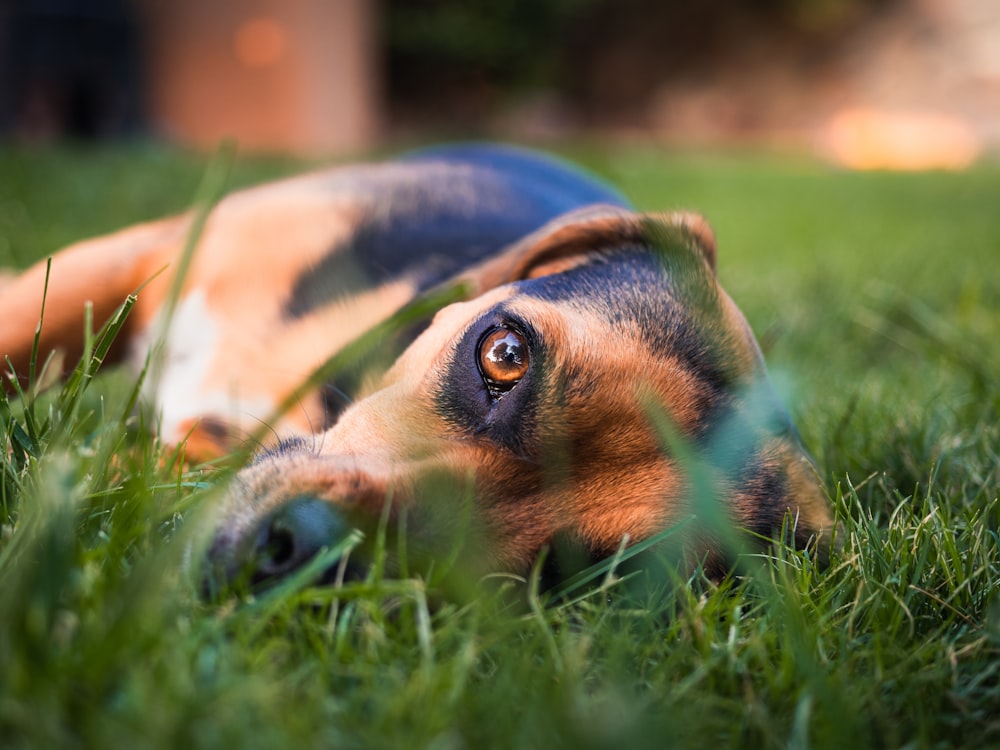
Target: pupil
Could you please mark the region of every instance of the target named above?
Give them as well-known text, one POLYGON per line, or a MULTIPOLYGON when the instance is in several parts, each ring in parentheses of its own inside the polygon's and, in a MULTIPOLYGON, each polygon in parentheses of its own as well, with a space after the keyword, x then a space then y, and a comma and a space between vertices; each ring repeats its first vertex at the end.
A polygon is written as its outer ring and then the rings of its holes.
POLYGON ((525 375, 529 367, 530 351, 526 341, 518 331, 498 326, 486 334, 479 344, 478 359, 479 371, 495 400, 515 386, 525 375))
POLYGON ((503 368, 513 369, 518 368, 523 364, 522 352, 520 343, 516 336, 510 333, 506 333, 503 338, 496 342, 488 356, 492 362, 503 368))

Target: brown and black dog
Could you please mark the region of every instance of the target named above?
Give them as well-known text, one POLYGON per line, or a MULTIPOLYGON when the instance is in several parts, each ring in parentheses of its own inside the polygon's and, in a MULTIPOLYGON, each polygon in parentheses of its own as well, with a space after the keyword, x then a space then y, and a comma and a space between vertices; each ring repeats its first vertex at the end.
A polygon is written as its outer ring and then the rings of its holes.
MULTIPOLYGON (((826 497, 788 419, 768 389, 763 361, 747 322, 717 281, 715 240, 704 219, 689 213, 642 214, 631 211, 617 193, 568 166, 529 152, 494 146, 460 146, 421 152, 394 162, 326 171, 232 194, 211 211, 188 265, 181 260, 195 218, 189 215, 143 225, 67 248, 52 259, 40 354, 59 349, 78 355, 86 301, 100 321, 140 287, 117 355, 141 367, 154 341, 161 341, 152 393, 162 438, 200 459, 225 454, 268 419, 276 441, 235 477, 209 554, 217 570, 267 581, 294 571, 354 527, 370 533, 384 513, 405 515, 408 534, 433 555, 459 526, 467 530, 476 569, 525 573, 548 546, 566 538, 590 561, 698 514, 706 476, 729 523, 768 538, 790 521, 796 543, 825 543, 832 525, 826 497), (429 290, 460 281, 467 296, 411 329, 399 358, 379 378, 342 398, 345 383, 332 383, 305 394, 283 415, 274 412, 309 375, 352 340, 429 290)), ((0 295, 0 356, 9 357, 17 373, 26 373, 44 288, 44 264, 17 277, 0 295)), ((717 571, 727 558, 717 535, 707 529, 692 536, 695 555, 717 571)))

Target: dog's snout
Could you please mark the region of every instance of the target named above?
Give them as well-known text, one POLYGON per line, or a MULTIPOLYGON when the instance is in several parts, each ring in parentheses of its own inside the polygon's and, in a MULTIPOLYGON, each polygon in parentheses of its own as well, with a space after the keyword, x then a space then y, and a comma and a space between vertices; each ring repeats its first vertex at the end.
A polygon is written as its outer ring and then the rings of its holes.
POLYGON ((260 525, 252 552, 251 565, 251 579, 255 582, 284 577, 297 570, 314 558, 322 549, 331 547, 344 540, 350 533, 350 529, 338 511, 332 504, 313 497, 303 497, 284 504, 263 519, 260 525))
MULTIPOLYGON (((219 535, 209 551, 209 572, 205 582, 206 594, 210 596, 229 585, 240 584, 255 587, 282 579, 300 570, 325 550, 331 550, 349 540, 354 531, 335 505, 312 496, 303 496, 286 502, 274 509, 244 534, 237 537, 219 535)), ((333 571, 325 570, 319 575, 326 583, 333 571)), ((335 562, 333 570, 340 566, 335 562)))

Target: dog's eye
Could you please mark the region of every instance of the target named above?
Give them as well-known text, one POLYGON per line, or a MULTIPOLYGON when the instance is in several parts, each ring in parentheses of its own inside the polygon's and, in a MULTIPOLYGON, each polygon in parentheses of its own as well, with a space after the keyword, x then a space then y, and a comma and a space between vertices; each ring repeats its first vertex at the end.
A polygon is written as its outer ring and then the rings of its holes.
POLYGON ((478 347, 478 366, 485 383, 496 398, 510 390, 526 375, 530 362, 529 348, 524 335, 511 328, 499 326, 491 329, 481 338, 478 347))

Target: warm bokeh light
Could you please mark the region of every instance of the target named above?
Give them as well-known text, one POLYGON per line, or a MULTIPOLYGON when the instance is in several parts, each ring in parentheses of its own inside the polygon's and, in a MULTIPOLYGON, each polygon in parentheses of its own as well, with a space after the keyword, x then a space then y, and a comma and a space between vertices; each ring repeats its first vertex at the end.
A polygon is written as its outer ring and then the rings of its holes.
POLYGON ((955 116, 931 112, 893 112, 860 107, 842 109, 830 120, 823 132, 823 147, 829 157, 839 164, 854 169, 922 170, 927 169, 965 169, 975 162, 982 150, 981 140, 967 123, 955 116))
POLYGON ((275 64, 282 58, 288 48, 288 35, 286 29, 274 19, 263 17, 257 17, 242 22, 234 32, 233 47, 237 60, 243 65, 250 68, 264 68, 275 64))

